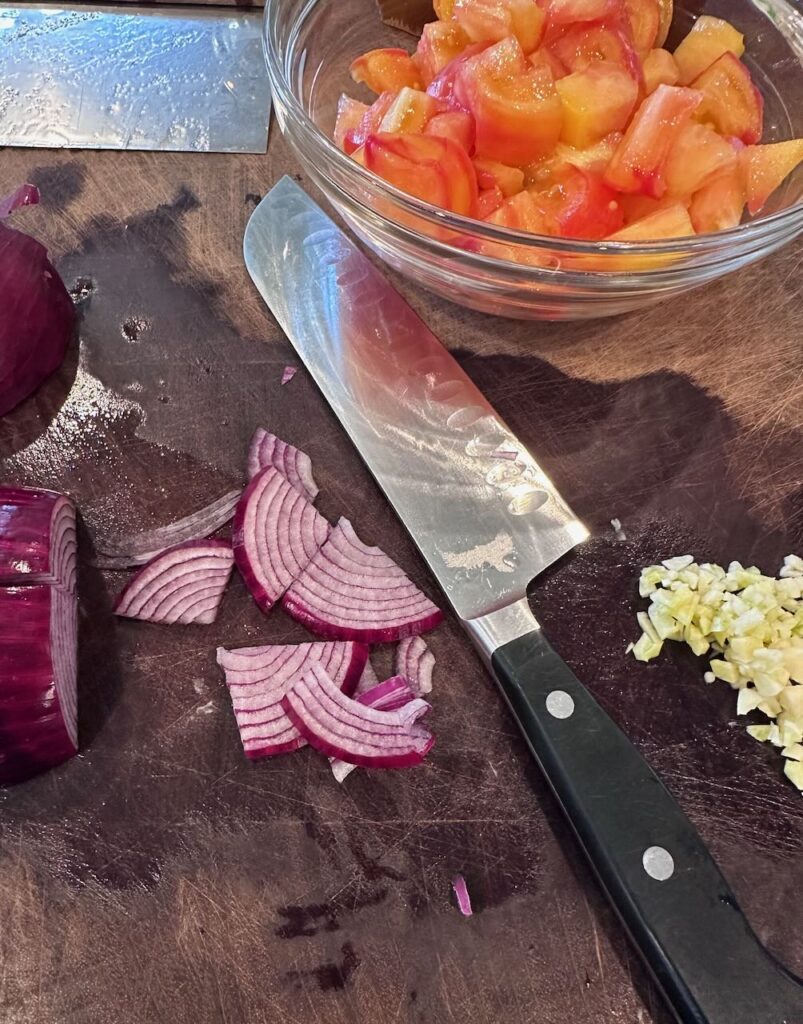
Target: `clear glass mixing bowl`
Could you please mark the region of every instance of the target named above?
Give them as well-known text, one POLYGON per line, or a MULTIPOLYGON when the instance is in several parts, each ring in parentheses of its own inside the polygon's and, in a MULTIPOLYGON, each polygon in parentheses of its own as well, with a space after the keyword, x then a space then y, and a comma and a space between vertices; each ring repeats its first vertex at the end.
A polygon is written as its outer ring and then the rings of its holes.
MULTIPOLYGON (((759 216, 729 231, 649 244, 586 242, 527 234, 455 215, 400 192, 347 157, 331 140, 338 98, 342 92, 370 102, 372 95, 352 82, 347 71, 352 60, 363 51, 387 45, 414 49, 416 39, 381 22, 376 0, 265 0, 264 49, 279 126, 304 169, 359 237, 389 265, 433 292, 471 309, 518 318, 568 320, 614 315, 645 306, 699 286, 763 258, 803 232, 803 166, 779 189, 759 216), (486 255, 495 245, 516 253, 516 260, 486 255)), ((803 136, 803 11, 785 0, 676 0, 670 49, 702 12, 729 19, 746 35, 745 60, 765 99, 765 143, 803 136)))

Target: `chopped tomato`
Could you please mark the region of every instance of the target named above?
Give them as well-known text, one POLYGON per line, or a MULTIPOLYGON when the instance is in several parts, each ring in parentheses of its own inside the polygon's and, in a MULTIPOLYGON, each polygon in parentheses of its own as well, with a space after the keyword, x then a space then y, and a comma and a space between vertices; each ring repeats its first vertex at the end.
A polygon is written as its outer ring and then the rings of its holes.
POLYGON ((562 102, 563 114, 561 138, 567 144, 582 149, 592 145, 612 132, 624 129, 638 99, 638 87, 635 81, 621 65, 607 62, 592 63, 582 71, 577 71, 559 80, 555 85, 562 102))
POLYGON ((468 46, 470 41, 458 24, 437 21, 424 25, 420 39, 413 59, 420 73, 423 83, 428 86, 438 74, 468 46))
POLYGON ((683 85, 689 84, 724 54, 729 52, 740 58, 744 52, 744 36, 728 22, 712 16, 702 15, 695 22, 691 30, 675 50, 674 56, 680 72, 679 82, 683 85))
POLYGON ((436 114, 427 124, 424 130, 424 134, 450 138, 469 153, 473 152, 474 147, 475 129, 473 115, 462 111, 449 111, 444 113, 436 114))
POLYGON ((650 50, 643 59, 642 65, 644 80, 645 94, 650 95, 660 84, 677 85, 679 78, 679 70, 673 56, 669 51, 660 48, 650 50))
POLYGON ((622 137, 621 133, 614 132, 594 145, 582 150, 559 142, 550 155, 524 168, 526 187, 531 185, 542 190, 550 187, 558 182, 568 174, 571 168, 575 168, 602 175, 611 159, 622 137))
MULTIPOLYGON (((357 129, 363 117, 369 110, 369 106, 344 94, 339 97, 334 134, 334 140, 338 147, 347 153, 351 151, 347 146, 346 140, 348 135, 357 129)), ((357 148, 353 145, 350 149, 357 148)))
POLYGON ((433 97, 422 91, 404 87, 398 93, 395 99, 382 119, 378 131, 385 133, 413 133, 422 132, 428 122, 440 109, 439 103, 433 97))
POLYGON ((540 68, 548 70, 555 81, 565 76, 568 72, 562 63, 552 52, 547 46, 541 46, 534 52, 528 55, 528 62, 532 68, 540 68))
POLYGON ((718 177, 695 193, 688 208, 695 231, 699 234, 711 233, 735 227, 741 222, 745 204, 745 195, 738 167, 718 177))
POLYGON ((396 94, 390 90, 380 95, 371 106, 367 108, 358 124, 345 132, 344 143, 344 149, 346 153, 353 154, 355 150, 362 146, 369 134, 377 132, 385 115, 395 101, 396 94))
POLYGON ((665 170, 665 178, 668 195, 687 198, 718 176, 734 168, 737 162, 737 153, 733 145, 705 125, 692 122, 684 125, 674 142, 667 159, 665 170))
POLYGON ((659 240, 695 235, 695 232, 687 209, 682 203, 676 202, 669 205, 664 205, 655 212, 635 221, 609 236, 609 241, 627 241, 634 242, 659 240))
POLYGON ((740 161, 747 204, 751 215, 759 212, 769 197, 803 160, 803 138, 772 144, 747 146, 740 154, 740 161))
POLYGON ((694 80, 692 87, 703 94, 703 100, 696 114, 697 119, 711 124, 722 135, 737 137, 747 144, 754 144, 760 141, 763 130, 763 97, 753 83, 748 69, 734 54, 727 52, 720 57, 706 70, 694 80))
POLYGON ((600 175, 571 167, 567 174, 548 191, 539 193, 536 198, 557 226, 557 233, 564 237, 598 240, 606 237, 622 227, 623 215, 618 195, 604 183, 600 175))
POLYGON ((625 7, 634 47, 638 53, 645 53, 655 46, 660 27, 661 14, 660 13, 659 0, 625 0, 625 7))
POLYGON ((428 86, 426 91, 431 95, 442 102, 447 108, 454 110, 465 110, 465 107, 455 93, 456 78, 461 67, 469 60, 485 50, 489 44, 484 43, 470 45, 458 56, 451 61, 446 66, 432 81, 428 86))
POLYGON ((405 86, 417 89, 423 88, 420 73, 411 56, 405 50, 394 48, 383 48, 370 51, 357 58, 351 65, 349 70, 352 78, 355 82, 364 84, 377 94, 387 91, 396 91, 405 86))
POLYGON ((482 189, 479 193, 477 205, 477 216, 481 219, 485 219, 501 207, 505 200, 505 197, 497 185, 490 188, 482 189))
POLYGON ((452 18, 455 4, 455 0, 433 0, 433 7, 437 18, 442 21, 448 21, 452 18))
POLYGON ((659 29, 654 45, 656 47, 662 47, 666 41, 670 31, 673 15, 673 0, 658 0, 659 10, 659 29))
POLYGON ((554 34, 554 30, 563 28, 586 22, 596 22, 618 17, 623 13, 622 0, 549 0, 547 7, 550 32, 554 34))
POLYGON ((530 192, 522 191, 504 201, 501 207, 485 220, 498 226, 539 234, 554 234, 554 224, 530 192))
POLYGON ((455 213, 470 216, 475 212, 478 193, 476 175, 468 155, 458 144, 448 138, 420 135, 399 135, 380 133, 367 137, 365 145, 365 167, 403 191, 455 213))
POLYGON ((519 168, 506 165, 495 161, 474 159, 474 164, 480 188, 489 188, 498 187, 505 197, 511 196, 522 190, 524 186, 524 172, 519 168))
POLYGON ((570 29, 549 45, 551 50, 563 65, 570 71, 583 71, 593 62, 604 61, 616 63, 627 69, 634 79, 639 83, 642 78, 641 64, 626 31, 620 27, 601 24, 586 26, 581 25, 570 29))
POLYGON ((510 37, 515 38, 526 55, 537 48, 542 38, 546 19, 546 12, 532 0, 456 0, 453 17, 470 39, 475 42, 499 42, 510 37))
POLYGON ((608 185, 623 192, 639 192, 659 198, 666 192, 664 169, 668 155, 678 135, 702 100, 701 94, 691 89, 661 85, 643 101, 634 116, 605 173, 605 180, 608 185))

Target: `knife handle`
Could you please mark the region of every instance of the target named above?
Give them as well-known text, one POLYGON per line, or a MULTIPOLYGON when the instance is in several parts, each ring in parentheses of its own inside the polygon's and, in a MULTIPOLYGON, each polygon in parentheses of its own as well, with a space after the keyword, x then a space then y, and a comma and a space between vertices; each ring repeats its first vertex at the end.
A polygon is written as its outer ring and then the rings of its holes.
POLYGON ((525 601, 465 624, 487 661, 535 758, 544 773, 607 894, 678 1020, 684 1024, 803 1024, 803 983, 775 961, 761 944, 740 909, 737 900, 692 824, 632 743, 604 711, 548 642, 525 601))

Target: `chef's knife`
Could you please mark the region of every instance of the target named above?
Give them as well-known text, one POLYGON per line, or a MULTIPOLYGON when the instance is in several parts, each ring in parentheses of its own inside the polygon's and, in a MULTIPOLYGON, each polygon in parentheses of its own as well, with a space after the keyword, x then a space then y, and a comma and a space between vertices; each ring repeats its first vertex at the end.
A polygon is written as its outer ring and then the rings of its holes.
POLYGON ((459 618, 488 665, 603 886, 678 1020, 684 1024, 803 1024, 803 984, 774 961, 755 936, 730 889, 691 823, 634 747, 550 646, 527 604, 526 589, 532 578, 588 536, 538 465, 416 313, 302 189, 284 177, 254 211, 245 233, 245 262, 255 284, 417 544, 459 618))

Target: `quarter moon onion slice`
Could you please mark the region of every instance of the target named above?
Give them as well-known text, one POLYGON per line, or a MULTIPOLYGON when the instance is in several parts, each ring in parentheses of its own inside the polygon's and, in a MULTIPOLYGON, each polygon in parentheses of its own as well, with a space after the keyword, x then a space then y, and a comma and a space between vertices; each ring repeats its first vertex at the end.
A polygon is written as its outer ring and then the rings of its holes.
POLYGON ((113 610, 118 616, 165 624, 211 624, 215 620, 234 562, 231 544, 225 540, 194 540, 173 546, 155 557, 134 575, 116 599, 113 610))
POLYGON ((76 555, 76 516, 74 506, 67 498, 53 491, 8 485, 0 487, 0 586, 40 584, 58 584, 70 590, 74 590, 76 555))
MULTIPOLYGON (((395 676, 360 693, 356 696, 356 700, 367 706, 386 711, 396 710, 413 700, 415 696, 408 681, 400 676, 395 676)), ((342 783, 357 766, 337 758, 330 757, 330 767, 337 782, 342 783)))
POLYGON ((395 665, 396 672, 407 679, 416 695, 420 696, 432 692, 432 678, 435 661, 434 655, 425 642, 420 636, 403 639, 398 646, 396 654, 395 665))
POLYGON ((328 756, 366 767, 394 768, 420 764, 435 742, 430 734, 417 720, 430 709, 424 700, 414 699, 396 711, 381 711, 349 698, 341 692, 320 665, 313 664, 295 679, 282 700, 283 709, 304 738, 314 747, 328 756))
POLYGON ((327 639, 357 640, 366 643, 391 642, 432 629, 442 621, 443 613, 419 590, 398 565, 377 547, 369 547, 360 541, 349 521, 342 518, 301 574, 289 588, 283 599, 283 606, 288 613, 315 633, 327 639))
MULTIPOLYGON (((305 568, 327 538, 330 526, 306 498, 273 466, 267 466, 256 474, 242 495, 235 514, 233 533, 234 556, 240 572, 259 607, 266 613, 305 568)), ((360 639, 354 636, 343 639, 360 639)))
POLYGON ((275 645, 228 650, 222 647, 217 650, 217 662, 224 671, 245 753, 251 760, 295 750, 307 743, 281 708, 281 701, 288 687, 301 671, 313 664, 323 667, 337 688, 348 694, 352 694, 368 662, 368 647, 352 642, 315 642, 296 645, 275 645))
POLYGON ((273 466, 301 493, 312 503, 320 492, 313 476, 311 460, 307 454, 260 427, 253 434, 248 453, 248 478, 253 478, 259 471, 267 466, 273 466))

